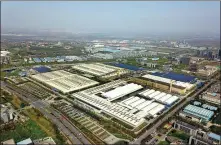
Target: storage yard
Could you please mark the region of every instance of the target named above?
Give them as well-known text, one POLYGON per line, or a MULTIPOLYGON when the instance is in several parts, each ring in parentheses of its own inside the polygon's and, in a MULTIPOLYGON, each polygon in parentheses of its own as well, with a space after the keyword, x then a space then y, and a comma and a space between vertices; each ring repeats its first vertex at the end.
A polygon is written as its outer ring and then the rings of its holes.
POLYGON ((33 75, 30 77, 45 84, 60 91, 65 94, 68 93, 85 88, 96 85, 99 83, 95 81, 94 81, 76 74, 73 74, 63 70, 58 70, 60 71, 55 71, 33 75))
POLYGON ((116 67, 108 65, 107 65, 100 63, 92 63, 88 64, 84 63, 79 63, 81 64, 77 64, 71 67, 74 69, 85 73, 86 73, 96 76, 103 76, 107 75, 112 76, 112 74, 117 75, 119 75, 127 73, 127 71, 121 68, 116 67))

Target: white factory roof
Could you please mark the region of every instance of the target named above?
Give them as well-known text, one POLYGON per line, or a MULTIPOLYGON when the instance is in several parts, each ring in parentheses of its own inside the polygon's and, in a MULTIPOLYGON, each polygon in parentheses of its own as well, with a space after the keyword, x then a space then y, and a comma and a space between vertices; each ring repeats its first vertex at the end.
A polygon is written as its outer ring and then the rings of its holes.
POLYGON ((157 91, 149 95, 149 98, 153 98, 153 97, 158 95, 162 92, 159 91, 157 91))
POLYGON ((165 106, 161 104, 158 105, 154 108, 149 111, 148 113, 153 116, 161 111, 165 108, 165 106))
POLYGON ((144 102, 145 102, 145 99, 141 99, 137 100, 137 101, 130 104, 131 107, 135 107, 144 102))
POLYGON ((143 110, 141 109, 152 103, 154 101, 150 100, 151 101, 147 100, 141 104, 135 107, 139 110, 143 110))
POLYGON ((64 93, 72 92, 73 91, 88 87, 98 84, 98 82, 94 81, 82 76, 75 74, 70 73, 63 70, 58 70, 60 71, 55 71, 51 72, 43 73, 35 75, 32 75, 31 77, 48 85, 59 90, 64 93))
POLYGON ((172 104, 180 98, 176 96, 174 96, 170 95, 172 94, 167 94, 163 92, 159 91, 156 91, 152 89, 150 90, 148 89, 140 93, 139 94, 146 97, 156 100, 164 104, 170 105, 172 104))
POLYGON ((131 98, 133 98, 124 102, 123 103, 127 105, 128 105, 140 99, 141 98, 137 97, 132 96, 131 98))
POLYGON ((11 52, 8 51, 1 51, 1 56, 6 56, 11 52))
POLYGON ((154 102, 144 108, 142 110, 146 112, 157 106, 159 103, 154 102))
POLYGON ((176 81, 174 80, 158 76, 148 74, 141 77, 149 79, 156 81, 158 81, 169 84, 172 82, 174 83, 172 84, 180 87, 183 87, 189 89, 193 87, 195 85, 185 82, 176 81))
POLYGON ((86 102, 91 105, 101 109, 103 111, 110 115, 115 117, 128 123, 133 126, 137 126, 141 124, 144 120, 143 118, 139 118, 135 115, 131 113, 124 109, 123 108, 122 110, 123 106, 121 106, 116 103, 112 103, 106 100, 99 97, 99 96, 83 93, 74 93, 73 96, 83 101, 84 102, 86 102))
POLYGON ((150 90, 148 89, 138 94, 145 96, 146 97, 151 94, 155 92, 156 91, 152 89, 150 90))
POLYGON ((177 96, 173 96, 171 97, 164 102, 168 105, 172 105, 171 104, 179 99, 177 96))
POLYGON ((115 71, 121 69, 121 68, 116 67, 112 66, 99 63, 92 63, 88 64, 84 63, 79 63, 81 64, 77 64, 71 67, 77 70, 92 74, 92 75, 101 76, 115 71))
POLYGON ((167 94, 163 92, 159 94, 154 97, 155 100, 157 100, 166 95, 167 94))
POLYGON ((142 118, 148 115, 155 116, 155 114, 156 114, 162 111, 165 107, 164 105, 157 103, 154 102, 149 105, 151 107, 146 107, 146 109, 143 109, 137 113, 135 114, 138 116, 141 118, 142 118))
POLYGON ((168 94, 166 95, 161 98, 160 99, 161 102, 164 102, 171 97, 173 96, 170 94, 168 94))
POLYGON ((115 88, 115 89, 108 92, 102 94, 102 96, 106 97, 107 98, 111 101, 119 98, 131 93, 143 88, 141 85, 133 84, 135 83, 129 83, 131 84, 127 84, 124 86, 115 88))

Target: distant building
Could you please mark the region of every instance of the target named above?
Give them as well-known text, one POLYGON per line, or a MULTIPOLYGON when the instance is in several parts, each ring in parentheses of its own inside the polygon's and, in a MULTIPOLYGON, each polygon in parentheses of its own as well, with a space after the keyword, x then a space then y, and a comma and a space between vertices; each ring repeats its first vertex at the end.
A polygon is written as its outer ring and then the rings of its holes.
POLYGON ((195 72, 197 71, 197 64, 190 64, 189 66, 189 70, 195 72))
POLYGON ((218 52, 218 58, 221 58, 221 49, 219 47, 218 52))
POLYGON ((1 59, 0 63, 3 64, 10 64, 10 54, 9 56, 10 52, 8 51, 1 51, 1 59))
POLYGON ((182 64, 189 65, 190 61, 190 58, 188 57, 184 57, 180 58, 180 64, 182 64))

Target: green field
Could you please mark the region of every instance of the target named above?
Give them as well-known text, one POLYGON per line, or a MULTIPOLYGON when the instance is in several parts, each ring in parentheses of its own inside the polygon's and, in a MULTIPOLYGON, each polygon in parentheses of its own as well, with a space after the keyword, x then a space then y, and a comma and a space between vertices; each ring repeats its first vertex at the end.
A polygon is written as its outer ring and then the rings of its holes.
POLYGON ((166 141, 161 141, 157 144, 160 145, 170 145, 170 143, 166 141))
POLYGON ((220 113, 215 117, 217 118, 214 118, 213 122, 212 120, 213 123, 221 125, 221 120, 220 122, 221 118, 221 113, 220 113))
POLYGON ((4 133, 1 133, 0 138, 1 138, 0 141, 4 141, 12 138, 16 141, 14 142, 18 142, 28 138, 31 138, 32 140, 42 138, 47 137, 46 133, 42 131, 40 127, 37 124, 37 123, 31 120, 26 121, 24 124, 22 124, 20 123, 16 125, 15 129, 13 130, 4 131, 4 133))
POLYGON ((173 130, 170 132, 169 132, 168 136, 171 136, 176 137, 182 140, 187 141, 188 141, 189 137, 190 136, 185 133, 181 131, 173 130))

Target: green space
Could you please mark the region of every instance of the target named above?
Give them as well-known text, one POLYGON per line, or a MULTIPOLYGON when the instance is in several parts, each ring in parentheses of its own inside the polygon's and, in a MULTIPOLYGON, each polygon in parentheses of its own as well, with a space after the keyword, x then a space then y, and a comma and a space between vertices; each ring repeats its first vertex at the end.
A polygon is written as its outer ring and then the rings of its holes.
POLYGON ((212 123, 218 124, 221 125, 221 120, 220 122, 221 118, 221 113, 220 113, 213 119, 212 123))
POLYGON ((188 67, 189 66, 184 64, 181 64, 177 65, 173 65, 173 71, 179 73, 183 73, 182 70, 186 70, 188 67))
POLYGON ((131 126, 115 118, 112 118, 113 121, 120 124, 129 129, 133 129, 134 127, 131 126))
POLYGON ((187 142, 190 136, 185 133, 184 132, 179 130, 180 131, 176 130, 171 130, 173 131, 169 132, 168 136, 171 136, 176 137, 187 142))
POLYGON ((16 141, 14 142, 18 142, 28 138, 31 138, 32 140, 47 137, 47 134, 43 131, 41 129, 37 124, 37 123, 31 120, 29 120, 24 123, 20 123, 16 124, 14 129, 12 130, 5 130, 2 132, 1 133, 0 137, 0 141, 4 141, 12 138, 16 141))
POLYGON ((64 140, 61 134, 60 135, 60 131, 58 131, 56 126, 49 121, 49 120, 44 117, 42 113, 37 110, 33 108, 29 108, 31 109, 27 109, 23 111, 31 120, 35 121, 38 125, 46 134, 54 139, 56 143, 64 143, 64 140))
POLYGON ((210 127, 211 132, 218 134, 220 134, 221 130, 221 127, 213 125, 211 126, 210 127))
POLYGON ((160 145, 169 145, 171 144, 167 141, 161 141, 157 144, 160 145))

